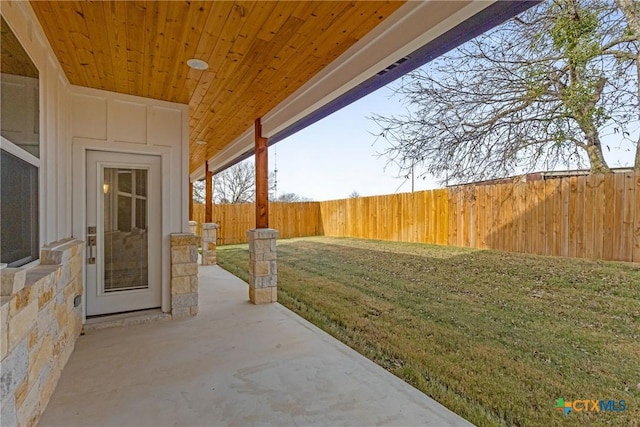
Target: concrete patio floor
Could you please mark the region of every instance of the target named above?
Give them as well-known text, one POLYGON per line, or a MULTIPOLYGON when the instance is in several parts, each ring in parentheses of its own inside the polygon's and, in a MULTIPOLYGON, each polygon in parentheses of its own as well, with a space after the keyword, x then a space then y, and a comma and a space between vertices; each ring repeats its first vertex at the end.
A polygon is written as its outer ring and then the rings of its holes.
POLYGON ((459 426, 471 424, 301 318, 279 304, 252 306, 247 300, 247 284, 217 266, 199 268, 200 313, 194 318, 90 331, 80 338, 48 406, 38 426, 365 426, 459 426))

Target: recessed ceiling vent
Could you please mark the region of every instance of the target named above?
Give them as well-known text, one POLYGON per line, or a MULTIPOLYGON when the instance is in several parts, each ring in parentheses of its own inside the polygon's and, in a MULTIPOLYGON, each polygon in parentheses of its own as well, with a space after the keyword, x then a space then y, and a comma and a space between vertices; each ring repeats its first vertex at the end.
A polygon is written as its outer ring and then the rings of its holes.
POLYGON ((383 70, 377 73, 378 76, 380 76, 395 68, 399 65, 405 62, 410 59, 410 56, 406 56, 402 58, 401 58, 383 70))

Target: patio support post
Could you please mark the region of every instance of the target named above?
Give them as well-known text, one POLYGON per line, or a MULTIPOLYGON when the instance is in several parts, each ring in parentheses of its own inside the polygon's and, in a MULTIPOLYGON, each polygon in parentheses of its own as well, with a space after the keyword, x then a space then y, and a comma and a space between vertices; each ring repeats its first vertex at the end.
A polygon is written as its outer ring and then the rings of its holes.
POLYGON ((212 222, 213 188, 213 174, 209 167, 208 160, 205 164, 205 218, 204 222, 201 226, 201 241, 202 255, 201 259, 202 265, 216 265, 216 249, 217 229, 218 225, 212 222))
POLYGON ((201 241, 202 255, 201 259, 202 265, 215 265, 217 262, 216 255, 217 233, 218 224, 212 223, 203 223, 201 227, 201 241))
POLYGON ((256 228, 248 231, 250 260, 249 273, 249 299, 251 303, 257 304, 277 302, 277 277, 276 242, 278 231, 269 228, 268 203, 268 140, 262 134, 262 129, 260 119, 256 119, 255 124, 255 166, 256 188, 256 228))
POLYGON ((190 221, 188 222, 189 226, 189 233, 196 235, 197 235, 197 221, 190 221))
POLYGON ((269 228, 268 205, 268 139, 262 136, 262 129, 259 117, 255 122, 255 159, 256 201, 255 205, 256 211, 256 229, 269 228))
POLYGON ((189 190, 188 188, 189 196, 189 206, 188 217, 189 221, 193 221, 194 220, 193 215, 194 204, 193 193, 193 181, 192 183, 190 179, 189 184, 189 190))
POLYGON ((170 235, 171 253, 171 312, 172 318, 176 319, 185 317, 194 316, 198 313, 198 254, 197 250, 198 240, 197 236, 189 233, 174 233, 170 235))
POLYGON ((209 169, 208 160, 205 164, 205 223, 212 223, 212 215, 213 185, 213 174, 209 169))
POLYGON ((194 219, 194 205, 193 190, 194 186, 190 179, 189 184, 189 214, 188 218, 189 232, 195 235, 196 233, 197 227, 197 223, 194 219))

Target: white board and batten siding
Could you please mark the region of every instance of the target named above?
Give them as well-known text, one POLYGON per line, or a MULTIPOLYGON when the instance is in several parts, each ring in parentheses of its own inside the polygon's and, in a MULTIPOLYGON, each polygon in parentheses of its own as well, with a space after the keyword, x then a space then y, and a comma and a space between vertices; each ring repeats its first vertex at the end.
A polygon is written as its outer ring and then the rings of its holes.
MULTIPOLYGON (((37 126, 40 136, 40 163, 39 226, 40 244, 43 245, 72 236, 71 159, 71 145, 69 130, 69 83, 60 66, 29 4, 25 2, 1 1, 0 8, 2 15, 37 68, 39 76, 39 103, 40 113, 37 126)), ((29 122, 31 118, 27 117, 25 128, 31 128, 33 124, 29 122)), ((29 96, 29 86, 24 84, 25 96, 29 96)))
POLYGON ((86 150, 113 151, 137 154, 157 155, 161 157, 162 193, 161 197, 162 251, 162 309, 166 312, 170 310, 170 234, 176 232, 188 232, 188 109, 186 105, 178 104, 87 88, 71 86, 71 130, 73 145, 74 181, 73 185, 74 207, 74 214, 79 220, 74 222, 74 234, 86 235, 86 222, 83 215, 85 202, 86 150))
MULTIPOLYGON (((161 156, 162 178, 162 232, 163 292, 169 293, 170 259, 169 234, 188 231, 188 106, 184 105, 70 85, 32 9, 28 2, 9 2, 1 1, 0 11, 39 71, 40 107, 39 125, 40 141, 40 246, 71 237, 85 240, 86 150, 113 151, 161 156)), ((163 295, 163 309, 168 310, 169 295, 163 295)))

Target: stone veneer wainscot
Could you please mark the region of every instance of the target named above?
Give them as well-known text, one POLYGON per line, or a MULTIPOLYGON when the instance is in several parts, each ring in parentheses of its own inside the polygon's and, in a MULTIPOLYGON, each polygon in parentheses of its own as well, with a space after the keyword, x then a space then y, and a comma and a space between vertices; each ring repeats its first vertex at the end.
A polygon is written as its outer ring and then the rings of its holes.
POLYGON ((82 330, 82 311, 80 301, 83 290, 82 282, 83 242, 75 239, 67 239, 42 247, 40 265, 30 268, 5 268, 1 270, 2 283, 0 337, 1 365, 0 398, 2 426, 34 426, 46 407, 64 368, 74 348, 76 341, 82 330))

